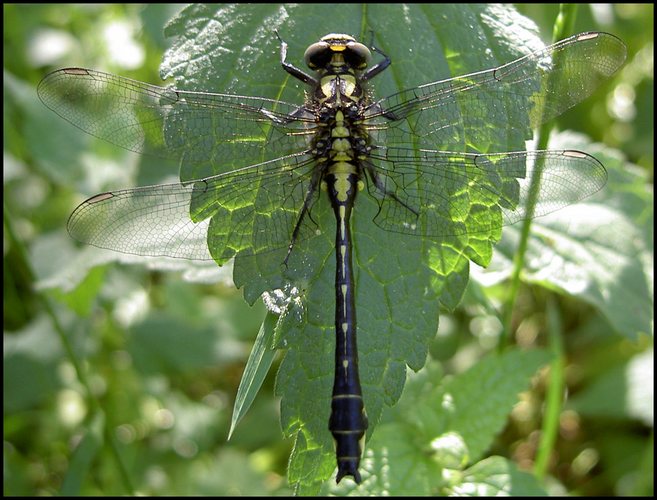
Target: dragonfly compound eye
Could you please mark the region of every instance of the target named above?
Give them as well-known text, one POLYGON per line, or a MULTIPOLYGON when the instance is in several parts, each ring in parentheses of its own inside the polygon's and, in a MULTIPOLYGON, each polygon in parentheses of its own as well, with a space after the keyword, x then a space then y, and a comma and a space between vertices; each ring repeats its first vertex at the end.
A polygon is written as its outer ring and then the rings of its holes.
POLYGON ((314 70, 315 69, 326 67, 330 61, 333 55, 330 45, 326 42, 320 41, 309 46, 306 50, 304 55, 304 59, 308 67, 314 70))
POLYGON ((347 65, 358 70, 362 70, 366 69, 371 59, 371 51, 364 45, 357 42, 349 42, 346 47, 344 54, 345 61, 347 65))

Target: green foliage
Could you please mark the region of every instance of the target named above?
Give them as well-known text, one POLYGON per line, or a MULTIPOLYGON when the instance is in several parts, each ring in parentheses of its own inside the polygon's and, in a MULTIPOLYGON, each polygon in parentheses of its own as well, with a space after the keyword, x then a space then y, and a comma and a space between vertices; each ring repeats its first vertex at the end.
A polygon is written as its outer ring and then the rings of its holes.
MULTIPOLYGON (((440 245, 384 234, 371 223, 377 207, 362 196, 353 223, 361 373, 370 423, 362 486, 326 481, 336 467, 327 426, 333 365, 333 220, 326 202, 316 213, 324 234, 303 244, 304 261, 294 263, 295 272, 279 322, 269 313, 239 390, 240 373, 264 313, 248 306, 226 282, 226 270, 154 259, 152 271, 127 265, 136 259, 75 247, 64 233, 65 219, 81 193, 89 195, 111 188, 158 183, 177 172, 148 157, 139 158, 80 133, 43 108, 33 91, 40 78, 53 67, 87 66, 158 84, 158 67, 181 88, 253 95, 299 102, 302 88, 280 69, 276 28, 289 44, 288 59, 300 64, 305 48, 323 34, 343 31, 373 42, 394 60, 391 68, 375 80, 375 96, 510 61, 536 43, 533 25, 511 8, 499 6, 293 6, 249 5, 172 7, 150 6, 5 6, 5 336, 5 494, 286 494, 285 473, 298 493, 441 494, 543 494, 551 488, 528 473, 537 441, 545 379, 531 379, 550 357, 544 351, 513 348, 499 355, 489 352, 499 333, 499 302, 503 299, 518 236, 516 226, 507 228, 493 254, 489 239, 440 245), (136 71, 115 60, 105 29, 122 24, 135 34, 147 57, 136 71), (294 438, 292 458, 281 438, 273 393, 280 396, 283 433, 294 438), (272 343, 285 351, 275 381, 265 374, 273 359, 272 343), (469 258, 486 265, 470 280, 469 258), (43 47, 61 44, 62 54, 46 56, 43 47), (438 328, 439 304, 445 305, 434 347, 428 345, 438 328), (222 282, 216 285, 180 283, 180 276, 196 282, 222 282)), ((517 343, 532 344, 547 329, 543 303, 556 297, 566 346, 571 399, 561 415, 562 429, 550 474, 567 491, 582 494, 652 494, 652 416, 652 393, 645 382, 652 379, 652 192, 647 188, 652 170, 652 80, 645 71, 644 51, 652 44, 652 6, 616 6, 612 26, 596 26, 588 9, 581 9, 575 31, 602 29, 620 36, 629 46, 628 64, 617 79, 559 121, 560 129, 578 129, 606 146, 574 134, 555 134, 549 147, 581 149, 599 158, 610 172, 607 188, 585 202, 535 221, 522 276, 524 284, 516 310, 517 343), (634 122, 617 101, 629 93, 635 96, 634 122)), ((272 285, 286 285, 272 267, 257 268, 235 261, 235 280, 250 304, 272 285)), ((524 136, 498 139, 490 117, 485 142, 507 149, 521 149, 524 136)), ((548 23, 540 32, 548 39, 554 14, 539 5, 535 20, 548 23)), ((200 175, 193 170, 180 173, 190 179, 200 175)))

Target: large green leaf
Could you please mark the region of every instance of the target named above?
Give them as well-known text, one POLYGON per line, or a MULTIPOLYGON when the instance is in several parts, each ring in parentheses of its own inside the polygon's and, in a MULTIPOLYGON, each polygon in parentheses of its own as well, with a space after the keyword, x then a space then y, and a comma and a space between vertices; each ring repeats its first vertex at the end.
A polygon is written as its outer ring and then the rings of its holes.
MULTIPOLYGON (((302 102, 302 87, 280 68, 279 44, 274 29, 289 43, 288 60, 301 65, 303 49, 328 32, 350 33, 368 42, 372 32, 375 45, 391 57, 393 65, 373 82, 373 94, 382 97, 408 87, 499 65, 540 46, 531 24, 508 7, 475 5, 461 6, 342 5, 284 6, 266 4, 221 6, 194 5, 183 10, 166 28, 166 35, 176 38, 163 63, 163 77, 174 77, 179 88, 225 92, 302 102)), ((407 365, 416 371, 424 365, 429 341, 434 337, 438 322, 439 301, 451 309, 458 304, 468 279, 470 258, 485 266, 492 255, 492 243, 500 234, 489 234, 440 240, 423 240, 385 232, 372 223, 379 206, 365 192, 358 199, 352 222, 361 379, 370 423, 369 437, 379 421, 383 408, 395 404, 403 391, 407 365)), ((321 197, 311 212, 318 227, 317 236, 297 242, 287 267, 280 266, 286 250, 253 257, 237 254, 233 279, 251 303, 265 291, 278 288, 293 291, 305 308, 301 322, 285 318, 278 345, 288 349, 279 371, 276 392, 281 396, 282 428, 287 435, 298 434, 289 472, 291 482, 305 485, 328 478, 335 466, 332 439, 327 429, 334 362, 334 218, 327 200, 321 197)), ((476 144, 480 151, 522 150, 529 131, 519 120, 517 135, 503 135, 493 121, 509 117, 483 117, 482 129, 464 138, 469 144, 453 144, 450 149, 463 150, 476 144)), ((199 168, 207 166, 182 164, 183 181, 217 173, 199 168)), ((220 164, 221 171, 245 166, 241 157, 220 164)))

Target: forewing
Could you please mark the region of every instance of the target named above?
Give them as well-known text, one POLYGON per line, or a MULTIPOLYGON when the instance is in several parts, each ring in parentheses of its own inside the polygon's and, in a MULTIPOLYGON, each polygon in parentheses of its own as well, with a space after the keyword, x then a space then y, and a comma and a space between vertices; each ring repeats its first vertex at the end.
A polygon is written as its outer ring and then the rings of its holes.
POLYGON ((302 108, 279 101, 253 97, 211 93, 182 91, 169 87, 160 87, 93 70, 78 68, 66 68, 49 74, 39 83, 38 94, 44 104, 60 116, 85 132, 128 150, 180 161, 208 174, 222 173, 246 165, 257 163, 306 149, 308 136, 313 120, 302 108))
POLYGON ((546 121, 559 115, 592 94, 599 85, 617 71, 625 61, 626 49, 622 41, 612 35, 604 33, 584 33, 569 38, 497 68, 424 85, 392 95, 373 104, 366 111, 377 143, 395 145, 411 142, 430 149, 441 150, 478 151, 484 153, 507 150, 508 145, 531 137, 531 130, 546 121))

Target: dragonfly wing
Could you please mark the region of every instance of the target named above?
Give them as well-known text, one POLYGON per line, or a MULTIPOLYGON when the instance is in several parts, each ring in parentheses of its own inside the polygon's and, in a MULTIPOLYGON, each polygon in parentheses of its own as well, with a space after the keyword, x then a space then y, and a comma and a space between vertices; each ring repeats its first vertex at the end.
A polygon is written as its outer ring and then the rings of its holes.
POLYGON ((188 92, 169 87, 160 87, 93 70, 78 68, 67 68, 50 73, 39 83, 38 94, 43 103, 60 116, 85 132, 128 150, 176 160, 206 169, 206 173, 215 174, 228 171, 247 164, 260 162, 307 149, 307 130, 314 121, 312 116, 301 107, 279 101, 245 96, 198 92, 188 92))
POLYGON ((612 35, 604 33, 584 33, 572 37, 499 67, 424 85, 394 94, 371 105, 366 111, 373 129, 385 129, 374 133, 381 144, 400 145, 416 138, 420 145, 431 149, 448 150, 476 147, 482 153, 507 150, 511 136, 520 141, 531 137, 531 129, 560 114, 591 95, 599 85, 620 68, 626 57, 626 48, 622 41, 612 35))
POLYGON ((412 235, 435 237, 492 232, 496 232, 503 226, 525 219, 545 215, 577 202, 601 189, 606 182, 607 174, 602 164, 590 155, 574 150, 550 151, 527 151, 492 154, 474 154, 398 148, 380 148, 372 157, 372 173, 379 178, 379 187, 376 191, 380 210, 374 222, 385 230, 412 235), (531 180, 540 175, 540 186, 533 204, 529 204, 531 180))
MULTIPOLYGON (((296 222, 302 212, 312 178, 313 161, 306 154, 297 154, 244 168, 228 173, 185 183, 152 186, 102 193, 87 200, 77 207, 69 219, 68 229, 72 237, 84 243, 125 253, 149 256, 163 256, 199 260, 213 259, 222 264, 239 252, 255 254, 288 248, 296 222)), ((303 219, 297 238, 302 239, 313 235, 312 221, 303 219)))

